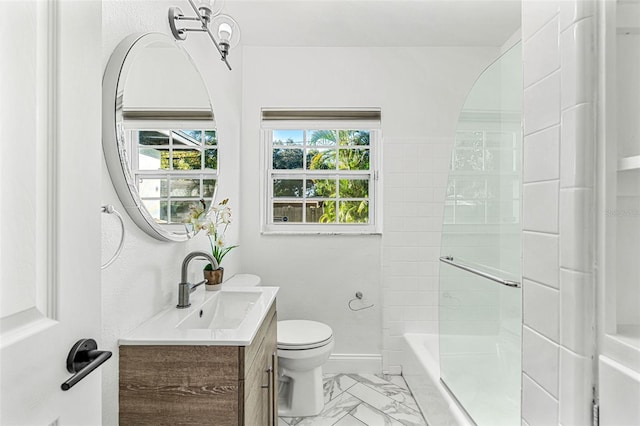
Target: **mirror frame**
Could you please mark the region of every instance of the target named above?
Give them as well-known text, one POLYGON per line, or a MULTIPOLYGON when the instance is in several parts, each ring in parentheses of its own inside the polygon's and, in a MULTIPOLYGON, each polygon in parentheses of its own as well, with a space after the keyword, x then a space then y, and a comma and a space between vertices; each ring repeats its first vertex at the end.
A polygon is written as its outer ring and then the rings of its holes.
MULTIPOLYGON (((177 224, 164 225, 157 222, 146 209, 139 195, 126 153, 129 149, 125 140, 124 127, 118 113, 118 86, 124 70, 132 64, 129 54, 136 49, 158 41, 174 43, 185 55, 195 68, 193 61, 185 51, 170 37, 161 33, 139 33, 129 35, 120 42, 110 57, 104 72, 102 88, 102 144, 107 168, 118 197, 127 213, 139 228, 151 236, 161 241, 172 242, 181 242, 186 241, 193 237, 196 233, 187 231, 186 226, 184 232, 176 232, 171 229, 177 224)), ((208 215, 213 206, 218 186, 216 181, 216 187, 209 203, 208 215)), ((198 70, 203 86, 206 90, 206 85, 198 70)), ((209 97, 209 104, 213 115, 213 108, 209 97)))

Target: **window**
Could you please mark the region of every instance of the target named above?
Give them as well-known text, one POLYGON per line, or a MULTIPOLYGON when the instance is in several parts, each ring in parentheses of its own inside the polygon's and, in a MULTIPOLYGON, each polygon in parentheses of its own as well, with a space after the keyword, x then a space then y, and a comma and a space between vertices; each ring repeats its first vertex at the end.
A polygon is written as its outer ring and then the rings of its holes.
POLYGON ((263 111, 263 151, 266 166, 264 232, 357 233, 376 233, 378 229, 377 196, 378 186, 377 153, 379 149, 379 111, 367 111, 363 118, 354 120, 353 111, 347 112, 343 120, 338 119, 340 114, 332 110, 330 118, 325 111, 314 111, 300 117, 301 111, 279 112, 277 120, 263 111))
POLYGON ((157 222, 167 224, 184 222, 189 213, 189 206, 201 199, 212 200, 215 191, 218 172, 218 148, 216 131, 212 129, 156 129, 128 129, 127 139, 131 141, 131 162, 136 188, 147 210, 157 222))

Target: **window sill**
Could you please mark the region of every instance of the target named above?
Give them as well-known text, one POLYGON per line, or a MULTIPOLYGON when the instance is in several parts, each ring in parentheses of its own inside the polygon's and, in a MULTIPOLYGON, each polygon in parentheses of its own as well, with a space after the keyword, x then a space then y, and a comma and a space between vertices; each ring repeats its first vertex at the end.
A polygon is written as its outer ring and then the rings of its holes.
POLYGON ((351 236, 382 236, 382 231, 356 231, 358 230, 350 231, 311 231, 295 230, 291 231, 275 230, 263 230, 260 235, 269 236, 282 236, 286 235, 295 236, 338 236, 342 235, 351 236))

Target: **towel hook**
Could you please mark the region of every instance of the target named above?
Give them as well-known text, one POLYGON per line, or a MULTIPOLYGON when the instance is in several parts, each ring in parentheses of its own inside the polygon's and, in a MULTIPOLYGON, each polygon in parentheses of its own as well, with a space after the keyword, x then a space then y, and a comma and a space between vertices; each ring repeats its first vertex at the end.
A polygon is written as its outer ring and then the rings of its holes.
POLYGON ((363 296, 363 293, 359 291, 358 290, 355 294, 355 298, 351 299, 348 303, 348 306, 350 310, 355 311, 359 311, 371 308, 375 306, 374 304, 373 304, 359 308, 354 308, 352 307, 352 303, 357 300, 362 300, 363 296))
POLYGON ((101 206, 101 212, 108 214, 113 214, 119 219, 121 227, 121 237, 119 245, 115 253, 105 264, 101 265, 101 269, 104 269, 111 265, 121 253, 124 244, 125 236, 125 226, 124 221, 120 213, 116 210, 114 206, 109 204, 110 205, 105 205, 101 206))

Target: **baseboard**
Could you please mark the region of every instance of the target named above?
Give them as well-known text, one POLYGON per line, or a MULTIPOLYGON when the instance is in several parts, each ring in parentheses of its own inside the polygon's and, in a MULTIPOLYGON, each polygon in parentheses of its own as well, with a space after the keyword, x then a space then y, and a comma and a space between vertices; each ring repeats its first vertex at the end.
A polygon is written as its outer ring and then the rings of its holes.
POLYGON ((385 370, 387 371, 383 371, 383 374, 394 375, 401 375, 402 373, 402 366, 398 366, 400 365, 396 366, 390 366, 385 370))
POLYGON ((382 371, 382 358, 381 354, 332 354, 327 362, 323 366, 323 373, 359 373, 380 374, 382 371))

